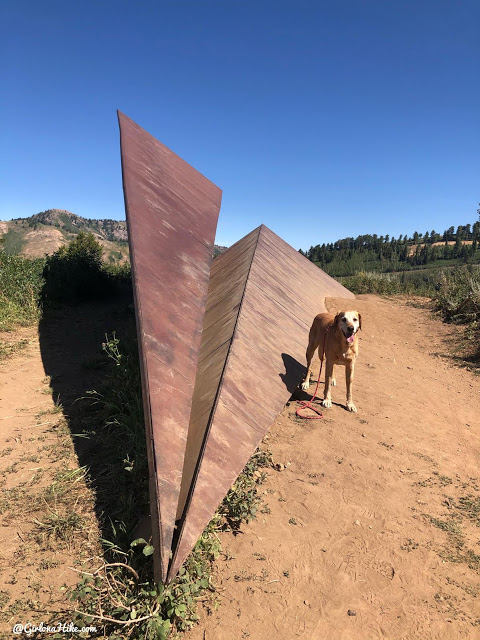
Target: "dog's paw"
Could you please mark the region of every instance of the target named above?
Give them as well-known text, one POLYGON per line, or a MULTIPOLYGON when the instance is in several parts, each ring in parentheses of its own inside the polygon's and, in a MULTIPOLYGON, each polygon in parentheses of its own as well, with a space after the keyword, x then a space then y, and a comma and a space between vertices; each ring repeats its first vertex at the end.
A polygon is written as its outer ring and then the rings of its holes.
POLYGON ((336 386, 337 382, 336 384, 336 380, 335 378, 331 378, 331 381, 330 382, 332 386, 336 386))
POLYGON ((353 412, 357 412, 357 408, 356 407, 353 403, 349 402, 351 403, 347 403, 346 407, 348 411, 353 412))
POLYGON ((302 390, 308 390, 308 389, 310 386, 310 380, 308 379, 304 381, 303 381, 301 386, 302 390))
POLYGON ((332 406, 332 402, 331 398, 325 398, 321 403, 324 408, 331 408, 332 406))

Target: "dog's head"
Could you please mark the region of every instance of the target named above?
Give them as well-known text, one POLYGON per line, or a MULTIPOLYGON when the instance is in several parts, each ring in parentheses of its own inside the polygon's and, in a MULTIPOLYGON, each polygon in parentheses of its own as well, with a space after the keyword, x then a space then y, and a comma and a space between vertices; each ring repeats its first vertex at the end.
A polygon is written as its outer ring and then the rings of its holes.
POLYGON ((338 312, 335 318, 334 325, 335 329, 342 332, 348 343, 353 343, 358 330, 362 328, 361 315, 358 311, 353 310, 351 311, 342 311, 338 312))

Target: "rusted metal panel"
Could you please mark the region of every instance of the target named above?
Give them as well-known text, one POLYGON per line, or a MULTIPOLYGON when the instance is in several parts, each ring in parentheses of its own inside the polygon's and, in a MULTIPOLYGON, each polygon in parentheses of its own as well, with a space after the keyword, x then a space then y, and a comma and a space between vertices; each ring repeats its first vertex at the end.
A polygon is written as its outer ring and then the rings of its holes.
POLYGON ((201 359, 196 379, 188 448, 192 448, 188 473, 189 495, 185 505, 179 503, 179 514, 183 510, 168 579, 173 578, 224 497, 304 374, 304 362, 309 329, 314 315, 325 310, 325 296, 354 298, 353 294, 310 262, 263 225, 213 261, 205 324, 202 338, 201 359), (222 335, 220 348, 214 342, 222 321, 228 318, 229 329, 222 335), (205 392, 205 376, 211 364, 215 360, 215 373, 210 380, 209 392, 205 392), (202 418, 195 423, 197 402, 202 408, 202 418), (196 458, 196 465, 192 474, 192 465, 196 458))
POLYGON ((182 484, 176 516, 181 520, 199 461, 206 431, 221 381, 238 317, 238 313, 243 296, 259 233, 256 229, 241 241, 232 246, 228 251, 217 257, 212 266, 202 340, 192 405, 182 480, 182 484))
POLYGON ((155 579, 165 581, 171 550, 198 357, 200 348, 203 322, 215 233, 221 201, 221 190, 174 153, 123 114, 119 113, 123 181, 134 289, 146 425, 147 447, 149 464, 155 579))

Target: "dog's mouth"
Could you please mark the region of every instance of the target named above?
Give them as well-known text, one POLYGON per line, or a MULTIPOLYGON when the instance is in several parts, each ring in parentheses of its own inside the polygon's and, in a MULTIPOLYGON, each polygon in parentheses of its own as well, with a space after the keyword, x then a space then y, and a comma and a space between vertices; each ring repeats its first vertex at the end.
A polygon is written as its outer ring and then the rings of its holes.
POLYGON ((354 329, 347 328, 347 333, 344 333, 345 337, 346 337, 347 343, 353 343, 355 338, 356 333, 354 329))

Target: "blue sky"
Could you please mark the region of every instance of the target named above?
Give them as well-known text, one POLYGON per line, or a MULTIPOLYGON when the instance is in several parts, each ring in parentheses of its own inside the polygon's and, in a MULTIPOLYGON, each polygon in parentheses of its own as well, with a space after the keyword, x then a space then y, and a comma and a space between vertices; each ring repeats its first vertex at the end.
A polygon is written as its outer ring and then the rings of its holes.
POLYGON ((480 3, 476 0, 395 0, 293 1, 271 0, 219 1, 3 0, 0 4, 0 138, 1 142, 0 219, 28 216, 48 208, 64 208, 86 217, 124 219, 116 108, 122 110, 224 190, 216 242, 229 245, 263 222, 297 248, 365 233, 398 235, 474 222, 480 195, 480 3))

